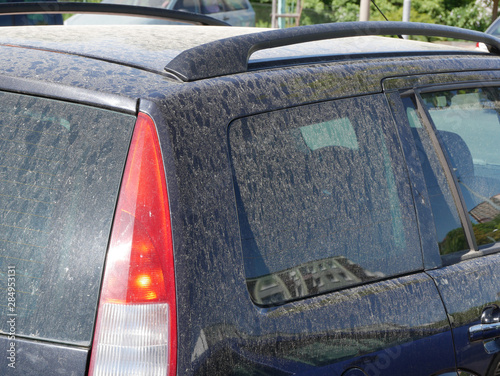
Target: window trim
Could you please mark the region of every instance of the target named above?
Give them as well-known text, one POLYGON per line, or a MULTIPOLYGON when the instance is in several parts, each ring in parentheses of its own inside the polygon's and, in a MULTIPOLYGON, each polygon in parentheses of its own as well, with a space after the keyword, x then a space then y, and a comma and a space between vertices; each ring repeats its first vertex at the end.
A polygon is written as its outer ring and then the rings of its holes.
POLYGON ((409 90, 403 91, 402 95, 406 96, 412 92, 416 92, 417 93, 422 94, 447 90, 467 89, 481 87, 500 87, 500 80, 493 80, 488 82, 480 81, 473 81, 460 83, 446 84, 442 84, 430 86, 416 88, 409 90))
POLYGON ((0 90, 13 93, 36 96, 44 98, 107 109, 125 114, 136 115, 137 113, 138 100, 136 99, 120 95, 102 92, 81 88, 70 87, 58 83, 41 81, 29 78, 23 78, 0 75, 0 90))

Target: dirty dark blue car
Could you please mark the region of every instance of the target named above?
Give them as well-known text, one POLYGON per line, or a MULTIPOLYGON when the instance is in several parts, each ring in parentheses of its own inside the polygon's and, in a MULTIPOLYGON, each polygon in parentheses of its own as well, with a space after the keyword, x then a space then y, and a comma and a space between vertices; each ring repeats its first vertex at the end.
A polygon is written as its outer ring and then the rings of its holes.
MULTIPOLYGON (((0 348, 0 375, 169 375, 336 375, 343 376, 422 375, 500 375, 500 41, 493 36, 455 28, 421 24, 371 22, 321 25, 277 30, 191 25, 5 27, 0 34, 0 348), (485 52, 374 35, 400 34, 449 37, 484 43, 490 50, 485 52)), ((64 5, 43 10, 63 13, 74 8, 64 5)), ((35 10, 2 8, 5 14, 35 10)), ((190 18, 186 12, 171 12, 171 17, 190 18)), ((212 23, 207 17, 194 17, 196 23, 212 23)))

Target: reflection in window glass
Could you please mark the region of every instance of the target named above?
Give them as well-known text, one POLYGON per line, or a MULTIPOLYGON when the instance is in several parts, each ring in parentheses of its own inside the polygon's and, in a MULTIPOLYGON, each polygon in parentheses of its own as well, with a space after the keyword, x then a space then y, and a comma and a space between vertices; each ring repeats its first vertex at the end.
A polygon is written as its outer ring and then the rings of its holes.
POLYGON ((434 93, 423 94, 422 97, 437 130, 440 138, 448 154, 472 222, 475 236, 478 245, 484 245, 494 243, 500 240, 500 125, 499 117, 500 105, 500 93, 498 88, 478 88, 472 89, 452 90, 434 93))
MULTIPOLYGON (((408 97, 403 99, 403 104, 404 104, 408 120, 411 128, 423 128, 415 106, 413 102, 410 97, 409 99, 408 97)), ((415 135, 415 130, 414 133, 415 135)))
POLYGON ((421 251, 415 236, 416 228, 411 196, 400 153, 393 139, 388 138, 385 128, 392 121, 380 95, 286 110, 256 116, 235 121, 230 127, 229 134, 247 285, 254 302, 261 305, 272 305, 422 268, 421 251), (364 111, 352 112, 352 108, 362 108, 364 111))
POLYGON ((417 113, 415 105, 411 98, 403 98, 403 103, 405 107, 418 155, 422 168, 433 214, 439 248, 441 255, 444 255, 468 249, 468 245, 466 239, 454 201, 441 165, 426 130, 423 128, 417 113))
POLYGON ((353 149, 358 149, 358 145, 356 135, 352 126, 348 118, 341 118, 333 120, 301 127, 299 128, 302 137, 308 148, 309 148, 313 151, 329 146, 341 146, 353 149))

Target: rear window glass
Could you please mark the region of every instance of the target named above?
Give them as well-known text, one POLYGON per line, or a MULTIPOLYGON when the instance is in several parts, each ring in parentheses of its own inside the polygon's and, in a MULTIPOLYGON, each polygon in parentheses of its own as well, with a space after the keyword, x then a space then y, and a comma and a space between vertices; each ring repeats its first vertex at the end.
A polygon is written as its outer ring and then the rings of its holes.
POLYGON ((229 137, 247 286, 254 302, 260 305, 273 305, 403 273, 421 268, 422 263, 410 190, 401 155, 392 128, 392 120, 380 95, 308 106, 249 117, 236 121, 230 126, 229 137))
MULTIPOLYGON (((0 300, 0 316, 6 318, 15 314, 16 320, 15 335, 83 345, 90 345, 93 328, 102 270, 115 204, 135 117, 106 110, 47 99, 0 92, 0 278, 4 293, 0 300)), ((12 331, 6 319, 0 321, 0 330, 5 333, 12 331)))

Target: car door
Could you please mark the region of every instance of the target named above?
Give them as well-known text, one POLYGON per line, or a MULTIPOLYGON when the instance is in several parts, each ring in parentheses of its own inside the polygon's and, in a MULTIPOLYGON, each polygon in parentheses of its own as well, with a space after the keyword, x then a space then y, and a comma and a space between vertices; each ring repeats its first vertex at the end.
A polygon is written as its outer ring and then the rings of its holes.
POLYGON ((441 266, 434 268, 428 267, 427 274, 435 281, 445 305, 452 329, 456 352, 457 368, 465 374, 480 375, 498 375, 500 371, 499 361, 500 342, 499 338, 500 304, 500 161, 500 90, 498 73, 485 72, 467 75, 467 82, 457 83, 463 75, 433 75, 385 81, 385 85, 402 138, 407 140, 405 153, 412 166, 409 170, 417 187, 414 191, 420 224, 429 228, 423 241, 426 246, 434 249, 440 254, 441 266), (419 181, 419 176, 423 176, 425 181, 419 181), (417 81, 420 87, 413 89, 417 81), (402 86, 409 89, 400 90, 402 86))

